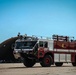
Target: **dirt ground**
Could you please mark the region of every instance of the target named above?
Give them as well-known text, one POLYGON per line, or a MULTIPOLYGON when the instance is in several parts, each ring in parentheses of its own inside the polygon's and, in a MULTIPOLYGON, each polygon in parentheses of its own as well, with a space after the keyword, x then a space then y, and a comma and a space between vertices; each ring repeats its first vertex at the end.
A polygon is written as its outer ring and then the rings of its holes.
POLYGON ((30 68, 26 68, 22 63, 14 63, 8 64, 10 63, 6 64, 0 64, 0 75, 76 75, 76 67, 74 67, 70 64, 63 64, 63 66, 61 67, 57 67, 54 65, 53 65, 50 67, 44 67, 46 68, 42 67, 41 66, 38 62, 35 66, 34 64, 34 67, 30 68))

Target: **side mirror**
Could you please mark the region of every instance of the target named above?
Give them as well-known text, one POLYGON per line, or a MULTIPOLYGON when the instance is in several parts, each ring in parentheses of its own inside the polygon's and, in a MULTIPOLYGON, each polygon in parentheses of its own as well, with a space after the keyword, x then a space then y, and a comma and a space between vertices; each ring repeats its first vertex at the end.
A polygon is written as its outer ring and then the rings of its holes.
POLYGON ((14 49, 15 45, 16 44, 12 44, 11 48, 14 49))

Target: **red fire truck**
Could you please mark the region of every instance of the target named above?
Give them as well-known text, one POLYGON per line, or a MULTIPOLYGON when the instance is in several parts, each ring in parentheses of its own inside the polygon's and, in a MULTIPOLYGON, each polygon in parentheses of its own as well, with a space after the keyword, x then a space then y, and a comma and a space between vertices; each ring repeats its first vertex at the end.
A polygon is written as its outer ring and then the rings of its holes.
POLYGON ((15 58, 18 58, 16 59, 21 58, 23 62, 23 64, 27 67, 31 67, 37 62, 39 62, 42 67, 49 67, 54 64, 57 66, 62 66, 64 62, 65 63, 72 63, 73 66, 76 66, 76 42, 73 37, 71 40, 70 37, 66 36, 53 35, 52 39, 47 38, 43 39, 45 38, 41 38, 26 36, 25 37, 21 36, 17 41, 16 39, 14 50, 13 54, 14 53, 15 58))

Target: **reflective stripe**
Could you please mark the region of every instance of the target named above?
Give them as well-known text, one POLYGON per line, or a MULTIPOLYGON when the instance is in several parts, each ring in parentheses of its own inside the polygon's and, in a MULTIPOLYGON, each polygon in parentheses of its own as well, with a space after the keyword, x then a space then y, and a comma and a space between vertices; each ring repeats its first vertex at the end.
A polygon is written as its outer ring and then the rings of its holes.
POLYGON ((57 49, 58 52, 70 52, 67 50, 57 49))
POLYGON ((71 52, 75 52, 75 50, 68 50, 71 52))
POLYGON ((54 51, 57 51, 57 49, 54 49, 54 51))
POLYGON ((54 49, 54 51, 61 52, 76 52, 76 50, 72 50, 66 49, 54 49))

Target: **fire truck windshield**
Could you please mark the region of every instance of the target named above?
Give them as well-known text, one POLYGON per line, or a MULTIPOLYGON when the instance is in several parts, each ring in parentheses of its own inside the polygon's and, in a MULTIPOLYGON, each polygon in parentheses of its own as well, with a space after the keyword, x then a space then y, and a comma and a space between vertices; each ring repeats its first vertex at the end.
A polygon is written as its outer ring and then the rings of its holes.
POLYGON ((32 49, 35 45, 37 41, 26 41, 24 42, 16 42, 15 45, 15 49, 32 49))

